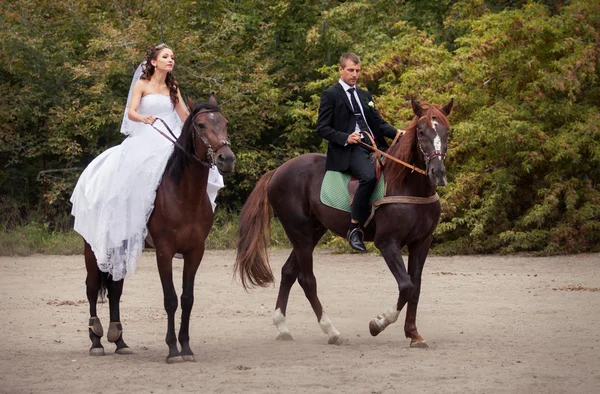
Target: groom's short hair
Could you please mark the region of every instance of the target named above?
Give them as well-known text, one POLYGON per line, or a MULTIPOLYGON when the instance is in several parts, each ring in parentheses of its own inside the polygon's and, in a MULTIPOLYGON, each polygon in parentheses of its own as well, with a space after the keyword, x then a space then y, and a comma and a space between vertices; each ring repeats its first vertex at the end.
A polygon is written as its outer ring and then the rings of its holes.
POLYGON ((356 64, 360 64, 360 60, 358 56, 354 53, 350 52, 346 53, 344 53, 340 58, 340 67, 345 68, 346 64, 348 60, 351 61, 356 64))

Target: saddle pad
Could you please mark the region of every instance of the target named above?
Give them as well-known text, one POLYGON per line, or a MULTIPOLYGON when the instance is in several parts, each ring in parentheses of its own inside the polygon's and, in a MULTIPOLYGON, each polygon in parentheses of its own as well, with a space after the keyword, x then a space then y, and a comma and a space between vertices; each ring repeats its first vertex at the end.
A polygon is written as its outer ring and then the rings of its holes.
MULTIPOLYGON (((350 201, 350 193, 348 190, 348 184, 351 178, 351 174, 334 171, 327 171, 323 179, 320 195, 320 199, 322 203, 330 207, 348 212, 351 212, 350 201)), ((382 174, 371 196, 370 202, 372 203, 384 197, 385 185, 382 174)))

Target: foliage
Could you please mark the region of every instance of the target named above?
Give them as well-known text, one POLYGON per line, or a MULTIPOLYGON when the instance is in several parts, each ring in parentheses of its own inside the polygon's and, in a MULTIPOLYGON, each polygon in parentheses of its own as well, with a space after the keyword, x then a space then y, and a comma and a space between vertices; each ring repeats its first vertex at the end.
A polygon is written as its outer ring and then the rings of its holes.
MULTIPOLYGON (((360 83, 373 92, 378 109, 389 122, 402 128, 411 120, 409 97, 442 105, 453 97, 457 105, 450 119, 453 128, 448 158, 449 186, 438 189, 443 201, 443 217, 434 238, 437 253, 473 253, 534 251, 540 253, 565 253, 597 250, 600 238, 600 36, 600 8, 592 1, 424 0, 366 0, 343 2, 330 0, 196 1, 129 0, 125 1, 10 0, 0 3, 0 53, 7 61, 0 63, 0 216, 4 232, 41 230, 56 234, 70 226, 68 199, 81 170, 99 153, 123 140, 119 128, 130 80, 147 47, 164 41, 173 47, 177 57, 176 76, 184 93, 197 100, 215 92, 229 121, 230 136, 238 159, 236 173, 227 180, 218 202, 227 214, 220 214, 208 244, 214 247, 231 247, 236 225, 235 216, 260 176, 293 156, 326 149, 323 141, 314 132, 320 93, 338 79, 337 60, 342 51, 356 51, 362 58, 364 71, 360 83), (44 225, 30 223, 43 216, 44 225)), ((333 245, 336 241, 329 235, 324 244, 333 245)))

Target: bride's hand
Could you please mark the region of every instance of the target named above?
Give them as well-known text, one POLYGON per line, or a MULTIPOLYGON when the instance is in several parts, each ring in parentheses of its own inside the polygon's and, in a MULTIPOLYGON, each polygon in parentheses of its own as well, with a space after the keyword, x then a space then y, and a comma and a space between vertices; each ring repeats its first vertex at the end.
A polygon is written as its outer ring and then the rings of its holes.
POLYGON ((155 117, 149 115, 142 118, 142 121, 143 123, 152 125, 155 121, 156 120, 155 117))

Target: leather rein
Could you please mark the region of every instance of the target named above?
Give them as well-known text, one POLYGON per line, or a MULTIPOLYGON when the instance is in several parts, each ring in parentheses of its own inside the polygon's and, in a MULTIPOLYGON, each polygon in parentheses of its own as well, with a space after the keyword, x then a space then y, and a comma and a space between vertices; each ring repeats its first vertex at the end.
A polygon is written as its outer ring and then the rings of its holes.
MULTIPOLYGON (((417 172, 423 175, 427 175, 427 172, 411 164, 407 163, 388 154, 378 149, 374 140, 370 133, 364 132, 363 134, 368 136, 371 141, 372 145, 367 144, 361 141, 357 143, 371 150, 378 154, 407 167, 413 171, 411 172, 417 172)), ((396 143, 400 133, 397 133, 397 135, 390 146, 390 148, 396 143)))
POLYGON ((155 118, 155 120, 161 121, 164 126, 170 134, 172 136, 169 136, 152 124, 150 125, 163 136, 172 143, 189 157, 197 161, 203 166, 208 168, 215 165, 215 156, 220 150, 226 146, 231 146, 230 141, 226 140, 221 140, 218 147, 215 149, 198 128, 195 122, 195 118, 201 114, 208 113, 221 112, 217 109, 204 109, 197 112, 192 120, 192 122, 194 129, 194 133, 199 137, 207 151, 207 159, 205 160, 198 157, 196 151, 196 144, 194 134, 192 134, 192 142, 194 150, 193 154, 188 153, 182 145, 177 142, 177 138, 173 132, 164 120, 160 118, 155 118))

